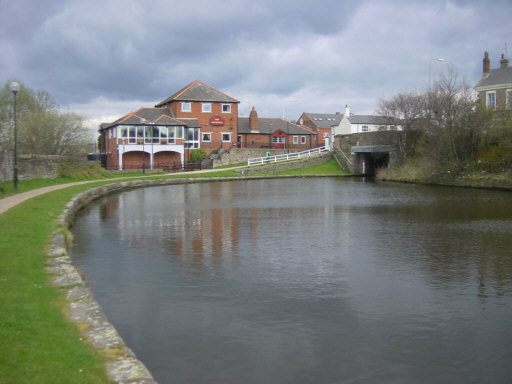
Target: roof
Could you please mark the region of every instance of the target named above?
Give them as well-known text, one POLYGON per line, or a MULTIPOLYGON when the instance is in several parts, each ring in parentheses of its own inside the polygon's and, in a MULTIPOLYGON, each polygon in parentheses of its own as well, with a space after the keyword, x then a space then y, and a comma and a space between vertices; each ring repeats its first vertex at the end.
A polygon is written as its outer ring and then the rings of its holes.
POLYGON ((476 85, 474 89, 478 91, 479 89, 483 90, 487 88, 496 88, 502 85, 508 85, 512 84, 512 67, 506 67, 504 68, 498 68, 490 70, 490 72, 480 79, 480 81, 476 85))
POLYGON ((191 101, 209 102, 232 103, 239 103, 239 101, 224 93, 198 80, 196 80, 178 91, 162 101, 156 104, 155 107, 161 107, 173 101, 191 101))
POLYGON ((132 112, 131 112, 111 123, 102 123, 100 126, 100 131, 118 125, 130 125, 153 124, 172 126, 181 126, 186 125, 192 127, 200 126, 197 119, 181 119, 179 120, 175 118, 170 110, 161 108, 141 108, 132 112))
POLYGON ((339 113, 335 114, 310 113, 304 112, 304 115, 307 115, 312 122, 319 128, 330 128, 334 125, 338 125, 342 119, 343 115, 339 113))
POLYGON ((307 127, 298 125, 283 119, 279 118, 264 118, 258 117, 258 132, 254 132, 250 130, 249 121, 249 117, 238 117, 238 133, 241 134, 257 133, 264 134, 271 134, 277 131, 281 131, 289 135, 315 135, 316 133, 312 131, 307 127))
POLYGON ((382 125, 399 125, 400 121, 392 117, 387 116, 373 115, 350 115, 348 119, 351 124, 359 124, 382 125))

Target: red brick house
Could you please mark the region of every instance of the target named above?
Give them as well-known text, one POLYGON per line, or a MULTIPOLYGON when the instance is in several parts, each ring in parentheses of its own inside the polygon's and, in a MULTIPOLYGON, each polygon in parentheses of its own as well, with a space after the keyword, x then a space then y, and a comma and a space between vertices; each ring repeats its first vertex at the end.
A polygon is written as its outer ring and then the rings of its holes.
POLYGON ((317 133, 317 141, 316 146, 322 146, 329 145, 329 139, 331 136, 331 130, 333 126, 338 126, 343 116, 339 111, 334 114, 314 113, 303 112, 298 120, 298 124, 307 126, 317 133))
POLYGON ((160 108, 168 109, 176 119, 181 120, 181 119, 192 118, 198 120, 200 127, 200 132, 189 140, 187 144, 189 148, 203 148, 208 154, 215 150, 222 149, 227 150, 237 145, 238 111, 238 107, 239 101, 224 93, 198 80, 196 80, 154 106, 160 108))
POLYGON ((149 169, 179 166, 184 162, 185 154, 185 148, 189 146, 187 142, 187 135, 194 137, 199 132, 200 126, 198 121, 194 118, 177 120, 167 109, 159 108, 141 108, 122 117, 112 123, 101 124, 100 129, 103 146, 102 153, 106 154, 107 169, 149 169))
POLYGON ((190 152, 194 149, 200 148, 205 150, 207 154, 220 149, 228 150, 234 147, 243 148, 274 148, 296 150, 308 149, 317 146, 316 133, 312 129, 277 118, 258 118, 254 107, 249 118, 238 118, 238 100, 200 81, 196 80, 157 104, 152 108, 143 108, 130 113, 111 123, 100 124, 100 130, 103 146, 101 152, 106 155, 106 166, 110 169, 144 169, 181 168, 190 157, 190 152))
POLYGON ((254 106, 248 118, 242 117, 238 118, 238 135, 240 138, 239 142, 243 148, 261 148, 288 149, 292 151, 298 151, 312 148, 316 146, 316 133, 311 129, 305 126, 300 126, 296 124, 280 118, 259 118, 254 106))

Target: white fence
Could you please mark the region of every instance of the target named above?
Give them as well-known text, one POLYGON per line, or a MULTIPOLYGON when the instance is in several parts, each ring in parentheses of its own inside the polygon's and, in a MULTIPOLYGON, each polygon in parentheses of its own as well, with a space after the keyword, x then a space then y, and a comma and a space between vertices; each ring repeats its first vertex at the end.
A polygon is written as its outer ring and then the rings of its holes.
POLYGON ((294 160, 309 158, 313 156, 320 155, 321 153, 330 151, 330 147, 325 146, 299 152, 275 155, 263 157, 253 158, 249 158, 247 161, 248 166, 255 165, 262 165, 272 163, 284 162, 294 160))

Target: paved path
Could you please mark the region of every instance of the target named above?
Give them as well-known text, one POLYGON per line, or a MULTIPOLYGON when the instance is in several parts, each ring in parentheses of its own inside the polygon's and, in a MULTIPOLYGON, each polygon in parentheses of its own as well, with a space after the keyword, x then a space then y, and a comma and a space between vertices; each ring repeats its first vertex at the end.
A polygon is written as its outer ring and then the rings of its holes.
MULTIPOLYGON (((126 177, 107 179, 100 179, 69 183, 45 187, 21 193, 1 199, 0 200, 0 215, 11 208, 29 199, 49 192, 66 188, 76 185, 107 181, 116 181, 121 182, 130 179, 137 179, 147 177, 156 177, 161 175, 148 175, 144 176, 126 177)), ((219 169, 209 169, 194 171, 182 172, 178 173, 181 175, 186 174, 201 173, 216 172, 226 170, 232 170, 244 168, 247 166, 238 166, 238 167, 219 169)))
POLYGON ((66 188, 75 185, 97 182, 102 180, 96 180, 92 181, 75 182, 66 184, 62 184, 46 187, 41 188, 10 196, 2 199, 0 199, 0 214, 4 213, 11 208, 31 198, 53 191, 66 188))

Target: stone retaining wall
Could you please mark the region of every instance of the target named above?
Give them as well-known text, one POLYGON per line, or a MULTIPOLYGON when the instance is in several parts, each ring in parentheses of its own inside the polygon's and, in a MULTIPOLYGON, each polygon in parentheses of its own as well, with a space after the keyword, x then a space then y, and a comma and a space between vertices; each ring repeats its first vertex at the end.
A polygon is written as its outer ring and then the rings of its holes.
MULTIPOLYGON (((49 179, 58 177, 58 172, 61 164, 73 162, 86 163, 87 159, 84 157, 71 157, 52 155, 18 155, 18 159, 17 163, 18 169, 18 180, 26 180, 36 178, 49 179)), ((13 151, 4 149, 0 145, 0 182, 3 182, 13 180, 13 151)))

